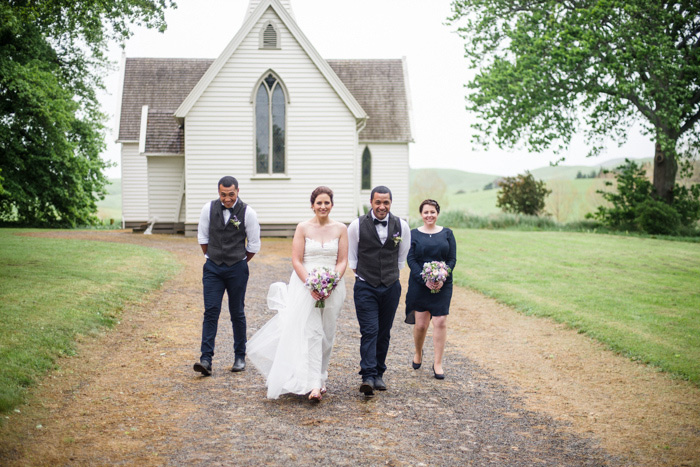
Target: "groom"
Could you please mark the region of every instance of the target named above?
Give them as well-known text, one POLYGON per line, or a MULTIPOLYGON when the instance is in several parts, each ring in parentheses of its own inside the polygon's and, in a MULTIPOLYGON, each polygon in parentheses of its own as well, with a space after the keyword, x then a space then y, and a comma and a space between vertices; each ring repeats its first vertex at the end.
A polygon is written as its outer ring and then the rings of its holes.
POLYGON ((359 389, 366 396, 372 396, 375 389, 382 391, 387 389, 383 376, 386 369, 385 362, 389 347, 390 333, 401 293, 401 286, 399 280, 399 271, 404 265, 411 244, 410 229, 406 222, 390 213, 392 198, 391 191, 385 186, 376 186, 371 193, 371 210, 365 215, 353 221, 348 228, 349 252, 349 264, 355 273, 356 279, 354 286, 354 301, 361 334, 361 369, 362 383, 359 389))
POLYGON ((244 312, 244 301, 249 273, 247 264, 260 249, 260 228, 255 211, 238 197, 238 182, 234 177, 226 176, 219 180, 218 185, 219 198, 205 204, 201 211, 198 229, 198 240, 206 259, 203 269, 203 277, 204 313, 200 361, 194 364, 194 370, 205 376, 211 375, 215 341, 224 292, 228 293, 229 311, 233 327, 235 360, 231 371, 236 372, 245 370, 246 338, 246 320, 244 312))

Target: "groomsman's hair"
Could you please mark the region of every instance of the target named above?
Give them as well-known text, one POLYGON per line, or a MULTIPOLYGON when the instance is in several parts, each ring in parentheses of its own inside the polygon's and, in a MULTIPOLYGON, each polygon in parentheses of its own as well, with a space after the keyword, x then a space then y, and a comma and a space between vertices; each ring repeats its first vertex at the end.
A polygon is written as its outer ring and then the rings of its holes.
POLYGON ((219 181, 217 187, 217 191, 219 187, 219 186, 228 187, 235 186, 236 189, 238 189, 238 183, 237 179, 231 176, 223 176, 219 181))
POLYGON ((385 194, 388 193, 391 201, 392 200, 393 201, 391 190, 388 187, 384 186, 378 186, 374 188, 371 190, 370 201, 372 201, 375 193, 385 194))
POLYGON ((330 198, 331 203, 333 206, 333 191, 328 187, 324 186, 320 186, 318 187, 312 191, 310 198, 312 207, 314 203, 316 198, 321 194, 327 194, 330 198))

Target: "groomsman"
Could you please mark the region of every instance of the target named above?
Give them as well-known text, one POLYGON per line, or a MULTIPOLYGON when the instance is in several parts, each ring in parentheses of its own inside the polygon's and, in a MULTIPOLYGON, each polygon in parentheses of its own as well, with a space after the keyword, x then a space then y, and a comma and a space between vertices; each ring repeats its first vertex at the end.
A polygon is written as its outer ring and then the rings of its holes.
POLYGON ((244 300, 249 274, 248 263, 260 249, 260 228, 255 211, 238 197, 238 182, 234 177, 226 176, 219 180, 218 185, 219 198, 205 204, 201 211, 198 229, 198 240, 206 259, 203 269, 203 280, 204 312, 200 361, 194 364, 194 370, 205 376, 211 375, 216 335, 224 291, 228 294, 229 310, 233 328, 235 358, 231 371, 236 372, 245 370, 246 340, 246 320, 244 312, 244 300))
POLYGON ((355 273, 354 301, 361 334, 361 369, 362 383, 359 389, 366 396, 372 396, 375 389, 382 391, 387 388, 383 378, 386 367, 385 363, 390 341, 390 334, 401 293, 401 286, 399 280, 399 271, 404 266, 411 243, 410 228, 406 222, 390 213, 392 198, 391 191, 385 186, 376 186, 371 193, 371 210, 365 215, 353 221, 348 228, 349 250, 349 264, 355 273))

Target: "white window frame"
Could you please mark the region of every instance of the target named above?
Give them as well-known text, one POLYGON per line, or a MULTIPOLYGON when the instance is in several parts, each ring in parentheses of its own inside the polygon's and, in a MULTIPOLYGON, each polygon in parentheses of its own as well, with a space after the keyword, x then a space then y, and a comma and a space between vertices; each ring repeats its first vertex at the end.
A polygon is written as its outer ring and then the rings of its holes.
POLYGON ((288 106, 291 102, 288 90, 283 81, 274 70, 269 69, 260 76, 253 88, 250 101, 252 107, 253 125, 253 171, 253 175, 252 179, 288 179, 288 147, 287 143, 288 111, 288 106), (272 115, 271 107, 272 103, 272 92, 268 90, 269 119, 268 124, 270 125, 269 132, 270 143, 269 148, 269 152, 268 173, 257 173, 257 155, 256 151, 257 143, 257 128, 256 99, 258 90, 263 81, 271 74, 276 80, 275 86, 280 86, 285 97, 285 119, 284 123, 285 127, 284 134, 284 173, 273 173, 273 159, 274 155, 273 146, 272 115))

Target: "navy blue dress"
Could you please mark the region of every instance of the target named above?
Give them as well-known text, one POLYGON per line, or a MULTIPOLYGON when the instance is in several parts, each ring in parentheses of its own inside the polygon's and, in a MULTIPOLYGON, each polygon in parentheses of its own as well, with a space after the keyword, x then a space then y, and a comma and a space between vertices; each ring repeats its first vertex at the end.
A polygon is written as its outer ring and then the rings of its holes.
POLYGON ((441 316, 449 314, 449 309, 452 293, 453 283, 452 272, 448 277, 439 293, 432 293, 420 276, 424 263, 434 261, 444 261, 453 271, 456 264, 456 242, 452 231, 448 228, 443 228, 440 232, 431 234, 422 233, 417 229, 411 230, 411 244, 407 259, 407 262, 411 272, 408 283, 408 291, 406 297, 406 317, 405 322, 409 324, 415 324, 415 311, 429 311, 432 316, 441 316))

